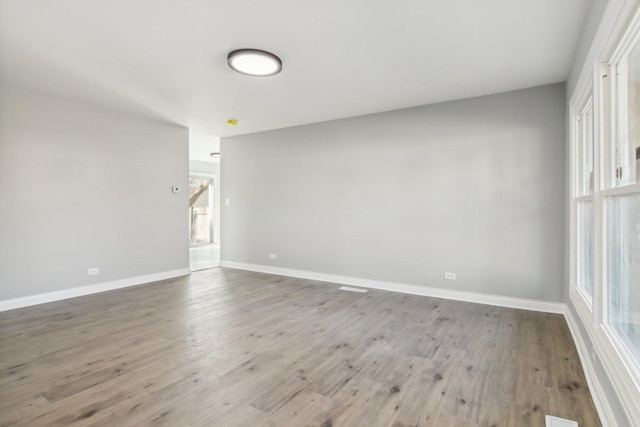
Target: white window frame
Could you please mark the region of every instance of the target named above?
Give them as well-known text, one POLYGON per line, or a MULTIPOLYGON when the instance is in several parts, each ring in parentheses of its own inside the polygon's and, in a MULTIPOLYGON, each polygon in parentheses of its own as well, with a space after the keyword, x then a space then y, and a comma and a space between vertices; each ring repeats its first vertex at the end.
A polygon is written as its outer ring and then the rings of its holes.
POLYGON ((582 202, 591 201, 594 214, 592 233, 594 237, 594 266, 596 263, 596 220, 595 216, 597 212, 595 202, 598 187, 596 173, 598 137, 597 127, 598 123, 596 105, 598 100, 594 93, 592 81, 586 81, 574 94, 570 102, 570 117, 571 123, 570 132, 570 213, 570 289, 569 296, 581 317, 592 322, 594 318, 593 302, 595 298, 597 278, 595 268, 592 273, 593 281, 593 296, 586 293, 578 284, 579 269, 578 244, 580 231, 578 227, 578 207, 582 202), (593 159, 594 169, 593 190, 591 194, 585 195, 581 188, 582 157, 581 152, 585 126, 583 118, 589 108, 593 108, 593 159))
MULTIPOLYGON (((594 214, 594 218, 591 227, 591 232, 594 239, 594 255, 593 259, 595 264, 595 216, 596 208, 594 203, 597 184, 595 175, 596 169, 596 154, 597 138, 595 126, 596 120, 596 112, 594 103, 593 88, 588 88, 575 103, 582 106, 578 108, 572 108, 571 118, 572 122, 571 131, 571 186, 572 192, 571 217, 574 224, 572 240, 572 257, 571 280, 573 297, 580 302, 576 304, 588 316, 592 316, 593 308, 593 295, 588 294, 579 282, 579 277, 582 270, 580 263, 580 250, 577 243, 581 240, 581 230, 578 223, 580 206, 587 202, 591 202, 594 214), (583 156, 585 137, 588 131, 592 134, 593 184, 590 194, 585 194, 583 187, 584 181, 584 161, 583 156), (588 130, 585 118, 590 109, 592 113, 592 128, 588 130)), ((595 292, 595 286, 596 278, 595 273, 592 269, 592 292, 595 292)))
MULTIPOLYGON (((615 155, 617 125, 616 120, 621 116, 627 121, 627 115, 619 112, 620 103, 618 99, 618 73, 621 61, 625 59, 631 49, 635 44, 640 43, 640 13, 637 14, 612 55, 608 65, 608 72, 612 77, 609 86, 603 86, 603 92, 608 94, 609 121, 610 125, 608 141, 602 141, 608 155, 606 161, 601 166, 608 178, 602 181, 601 211, 603 216, 602 227, 601 255, 603 291, 601 297, 602 312, 600 319, 602 328, 610 343, 630 374, 636 388, 640 390, 640 361, 634 357, 618 333, 608 322, 608 310, 609 304, 607 280, 608 260, 606 247, 607 237, 606 233, 608 221, 607 222, 608 203, 616 197, 633 194, 640 194, 640 182, 629 184, 620 184, 616 178, 615 164, 613 160, 615 155)), ((627 154, 630 158, 628 174, 635 177, 635 163, 631 144, 627 144, 627 154)), ((626 72, 626 67, 621 69, 626 72)))
POLYGON ((631 424, 640 426, 640 364, 632 355, 615 330, 607 324, 607 289, 606 212, 606 203, 611 197, 640 192, 640 183, 616 187, 612 153, 616 127, 615 122, 617 105, 615 101, 615 66, 640 35, 640 0, 610 0, 599 29, 577 84, 569 102, 570 136, 570 243, 570 272, 569 297, 593 345, 592 363, 601 367, 607 376, 631 424), (574 117, 582 111, 591 92, 593 93, 594 111, 594 187, 593 196, 594 218, 594 276, 593 303, 591 308, 576 285, 577 225, 576 204, 576 161, 574 117))

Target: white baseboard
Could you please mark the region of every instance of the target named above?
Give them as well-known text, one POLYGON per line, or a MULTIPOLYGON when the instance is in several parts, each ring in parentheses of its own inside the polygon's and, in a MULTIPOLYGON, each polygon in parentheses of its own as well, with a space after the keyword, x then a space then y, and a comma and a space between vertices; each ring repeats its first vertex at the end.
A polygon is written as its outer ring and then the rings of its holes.
POLYGON ((46 303, 77 297, 133 286, 145 284, 152 282, 174 278, 191 274, 190 269, 185 268, 129 278, 119 280, 63 290, 12 299, 0 301, 0 312, 10 310, 46 303))
POLYGON ((565 314, 565 303, 550 302, 469 292, 414 285, 345 276, 300 270, 246 263, 229 261, 221 261, 219 266, 259 272, 321 281, 345 285, 358 286, 368 288, 425 296, 504 307, 552 313, 565 314))
POLYGON ((617 422, 607 397, 598 378, 594 367, 591 362, 587 347, 581 335, 577 324, 569 307, 565 305, 565 317, 579 356, 584 373, 597 411, 600 417, 603 427, 617 427, 617 422))

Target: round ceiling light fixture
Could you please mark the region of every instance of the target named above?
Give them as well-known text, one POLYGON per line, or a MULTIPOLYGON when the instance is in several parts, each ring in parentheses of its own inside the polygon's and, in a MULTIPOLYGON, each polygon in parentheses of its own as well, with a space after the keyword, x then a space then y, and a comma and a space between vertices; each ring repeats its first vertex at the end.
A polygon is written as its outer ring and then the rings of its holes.
POLYGON ((246 75, 262 77, 267 76, 272 76, 278 74, 282 69, 282 61, 274 54, 262 50, 254 49, 238 49, 229 53, 227 60, 229 67, 238 72, 246 75))

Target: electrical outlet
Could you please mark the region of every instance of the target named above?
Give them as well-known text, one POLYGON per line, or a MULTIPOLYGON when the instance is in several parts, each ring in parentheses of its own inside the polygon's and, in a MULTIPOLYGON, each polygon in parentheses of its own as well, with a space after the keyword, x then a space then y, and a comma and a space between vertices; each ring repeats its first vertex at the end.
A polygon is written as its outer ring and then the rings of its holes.
POLYGON ((445 272, 444 277, 448 280, 456 280, 456 273, 450 272, 445 272))
POLYGON ((172 186, 172 192, 175 193, 180 193, 181 190, 180 187, 176 186, 172 186))
POLYGON ((270 253, 269 255, 269 259, 271 260, 275 260, 276 258, 276 254, 270 253))
POLYGON ((225 206, 229 206, 231 204, 231 200, 229 198, 225 198, 225 206))
POLYGON ((596 366, 597 358, 597 354, 595 348, 596 347, 592 347, 591 357, 592 363, 594 367, 596 366))
POLYGON ((100 273, 99 268, 95 267, 97 268, 92 268, 88 269, 88 275, 96 275, 100 273))

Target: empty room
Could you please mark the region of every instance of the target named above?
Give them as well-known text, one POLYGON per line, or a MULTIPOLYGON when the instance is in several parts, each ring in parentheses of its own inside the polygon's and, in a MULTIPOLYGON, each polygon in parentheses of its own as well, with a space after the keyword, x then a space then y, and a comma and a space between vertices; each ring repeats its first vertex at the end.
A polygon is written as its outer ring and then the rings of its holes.
POLYGON ((337 1, 95 0, 0 0, 0 426, 245 426, 640 427, 640 0, 337 1))

